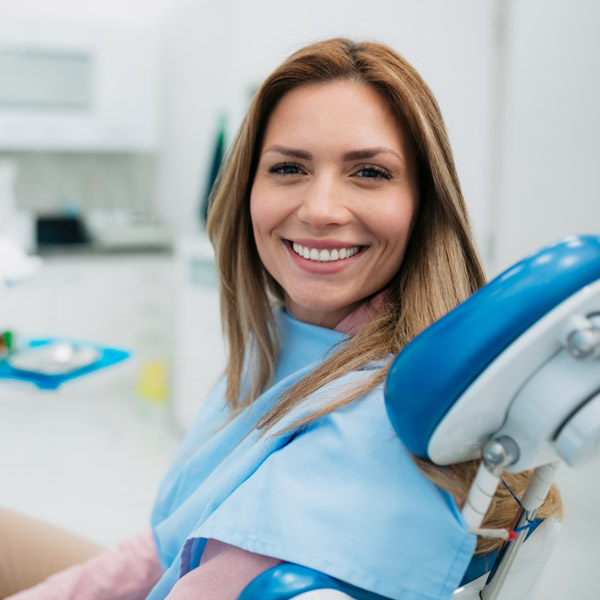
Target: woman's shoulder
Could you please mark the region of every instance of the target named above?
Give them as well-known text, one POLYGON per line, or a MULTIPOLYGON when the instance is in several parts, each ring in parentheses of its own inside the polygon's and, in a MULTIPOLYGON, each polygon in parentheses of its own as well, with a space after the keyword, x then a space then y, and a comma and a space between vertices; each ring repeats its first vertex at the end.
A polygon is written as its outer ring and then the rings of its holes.
POLYGON ((377 374, 388 367, 393 357, 391 356, 381 359, 368 361, 341 375, 318 389, 300 405, 299 410, 304 411, 317 410, 337 404, 336 400, 341 400, 346 396, 353 394, 364 385, 365 391, 355 399, 341 404, 331 412, 336 415, 357 415, 366 411, 381 416, 386 415, 384 397, 384 382, 372 383, 377 374))
MULTIPOLYGON (((430 572, 426 566, 434 555, 440 573, 448 573, 458 564, 463 571, 473 549, 459 518, 436 487, 420 473, 390 425, 385 408, 383 385, 378 385, 357 399, 331 411, 306 426, 281 436, 266 436, 252 448, 244 448, 235 465, 246 464, 254 454, 257 458, 235 488, 193 534, 192 538, 215 538, 250 551, 305 565, 365 588, 368 581, 387 596, 400 597, 412 584, 430 572)), ((353 371, 340 379, 337 384, 356 384, 362 373, 353 371)), ((324 386, 324 392, 333 391, 330 386, 324 386)))

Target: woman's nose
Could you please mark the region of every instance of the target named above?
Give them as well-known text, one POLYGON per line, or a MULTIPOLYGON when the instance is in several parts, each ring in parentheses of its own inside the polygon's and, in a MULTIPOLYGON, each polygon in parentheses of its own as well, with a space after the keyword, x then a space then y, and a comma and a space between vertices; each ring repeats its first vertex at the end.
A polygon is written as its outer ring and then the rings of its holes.
POLYGON ((296 216, 303 222, 316 229, 321 229, 333 226, 345 225, 351 218, 351 214, 344 202, 342 186, 332 177, 322 177, 314 178, 312 183, 305 189, 296 216))

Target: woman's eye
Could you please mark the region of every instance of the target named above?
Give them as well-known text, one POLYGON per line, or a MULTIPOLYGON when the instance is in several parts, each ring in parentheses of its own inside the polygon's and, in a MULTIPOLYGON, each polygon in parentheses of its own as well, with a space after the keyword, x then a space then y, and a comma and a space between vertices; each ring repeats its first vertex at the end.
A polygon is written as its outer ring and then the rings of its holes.
POLYGON ((373 166, 364 166, 354 173, 354 175, 360 178, 371 179, 385 179, 387 180, 391 178, 390 173, 383 169, 379 167, 373 166))
POLYGON ((272 166, 269 170, 269 173, 281 175, 293 175, 302 173, 300 166, 292 163, 283 163, 272 166))

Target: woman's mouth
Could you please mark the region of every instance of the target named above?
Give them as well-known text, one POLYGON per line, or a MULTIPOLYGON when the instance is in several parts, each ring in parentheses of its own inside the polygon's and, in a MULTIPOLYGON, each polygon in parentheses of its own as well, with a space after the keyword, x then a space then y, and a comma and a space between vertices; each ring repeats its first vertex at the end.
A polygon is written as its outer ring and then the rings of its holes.
POLYGON ((322 249, 312 248, 308 246, 304 246, 296 242, 291 242, 292 250, 298 255, 308 260, 315 262, 333 262, 349 258, 355 255, 362 250, 363 246, 352 246, 329 249, 322 249))

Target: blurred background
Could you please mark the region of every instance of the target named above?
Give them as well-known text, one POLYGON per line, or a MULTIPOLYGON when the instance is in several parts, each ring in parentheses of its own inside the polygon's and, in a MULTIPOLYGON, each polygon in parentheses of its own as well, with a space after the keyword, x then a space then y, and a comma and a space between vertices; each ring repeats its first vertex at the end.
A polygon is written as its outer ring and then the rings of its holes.
MULTIPOLYGON (((219 158, 233 138, 255 88, 289 53, 311 41, 336 36, 383 41, 399 51, 420 71, 438 99, 447 124, 462 184, 488 275, 494 275, 541 246, 569 234, 600 233, 600 37, 600 4, 593 0, 411 0, 309 0, 289 6, 269 0, 0 0, 0 272, 9 273, 0 284, 0 331, 12 331, 17 341, 56 336, 92 341, 133 352, 125 363, 70 381, 51 393, 19 380, 0 379, 0 504, 52 521, 108 545, 140 530, 147 522, 153 496, 181 436, 223 367, 213 257, 203 229, 205 202, 219 158)), ((551 599, 565 597, 579 579, 578 599, 597 597, 591 586, 596 539, 600 536, 598 463, 574 472, 560 473, 567 513, 564 530, 539 597, 551 599)))

